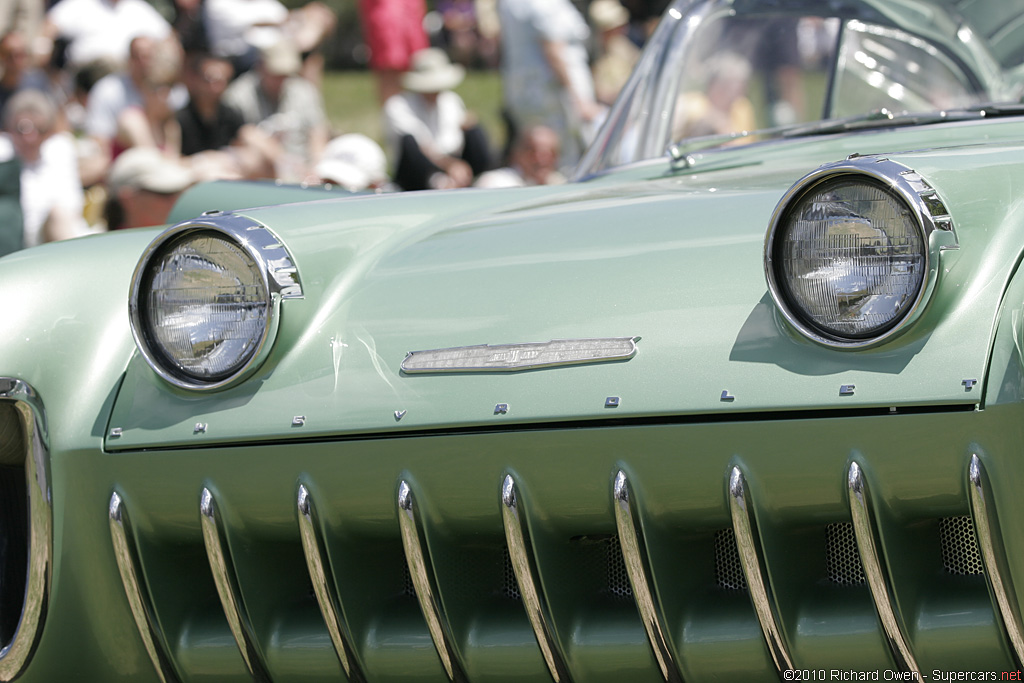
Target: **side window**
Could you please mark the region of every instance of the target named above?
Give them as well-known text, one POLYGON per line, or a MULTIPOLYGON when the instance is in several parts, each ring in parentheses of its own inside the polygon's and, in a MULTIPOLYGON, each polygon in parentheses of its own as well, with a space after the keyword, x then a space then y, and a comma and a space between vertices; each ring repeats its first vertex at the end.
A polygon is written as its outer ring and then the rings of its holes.
POLYGON ((898 30, 866 25, 852 20, 845 25, 832 103, 831 117, 840 117, 856 115, 884 108, 894 112, 930 111, 969 106, 980 100, 975 88, 965 73, 956 63, 930 43, 898 30))

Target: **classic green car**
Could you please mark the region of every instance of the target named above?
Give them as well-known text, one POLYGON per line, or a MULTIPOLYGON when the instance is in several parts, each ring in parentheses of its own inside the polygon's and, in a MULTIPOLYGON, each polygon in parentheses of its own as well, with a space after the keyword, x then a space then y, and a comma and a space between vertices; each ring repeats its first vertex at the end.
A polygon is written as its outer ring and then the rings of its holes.
POLYGON ((177 207, 177 225, 93 237, 20 251, 0 261, 5 333, 0 341, 0 681, 523 681, 1018 680, 1024 652, 1024 273, 1017 272, 1024 249, 1024 6, 1005 0, 681 0, 669 9, 572 183, 563 186, 346 197, 294 203, 294 192, 259 192, 262 208, 242 209, 227 185, 177 207))

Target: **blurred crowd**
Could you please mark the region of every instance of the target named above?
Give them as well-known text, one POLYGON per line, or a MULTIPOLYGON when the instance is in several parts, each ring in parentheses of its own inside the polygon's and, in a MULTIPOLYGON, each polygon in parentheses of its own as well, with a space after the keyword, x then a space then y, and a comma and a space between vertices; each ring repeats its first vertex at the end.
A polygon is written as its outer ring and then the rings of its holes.
POLYGON ((0 237, 0 253, 92 232, 163 223, 177 196, 196 182, 218 179, 271 180, 284 183, 333 184, 354 191, 391 191, 471 187, 505 187, 563 182, 627 78, 663 2, 617 0, 436 0, 358 0, 358 12, 381 111, 383 146, 362 131, 333 131, 322 95, 324 48, 334 40, 337 18, 329 6, 316 0, 292 9, 277 0, 0 0, 0 224, 9 227, 0 237), (500 69, 503 91, 504 145, 491 138, 456 92, 468 69, 500 69), (8 217, 21 212, 20 233, 8 217))

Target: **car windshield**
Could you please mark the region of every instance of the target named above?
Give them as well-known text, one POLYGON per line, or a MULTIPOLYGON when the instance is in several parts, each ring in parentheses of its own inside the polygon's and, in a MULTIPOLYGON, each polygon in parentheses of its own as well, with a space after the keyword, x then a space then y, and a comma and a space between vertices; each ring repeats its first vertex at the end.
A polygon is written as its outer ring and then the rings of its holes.
MULTIPOLYGON (((801 132, 807 133, 831 130, 815 122, 867 120, 882 125, 891 120, 909 121, 899 115, 936 113, 1020 98, 1009 73, 966 19, 950 13, 942 3, 925 0, 842 0, 826 3, 819 0, 679 0, 670 7, 646 49, 643 58, 577 170, 577 177, 586 177, 615 166, 660 156, 675 142, 682 150, 743 143, 801 132)), ((979 0, 978 6, 1003 0, 979 0)), ((935 120, 918 115, 914 121, 935 120)))

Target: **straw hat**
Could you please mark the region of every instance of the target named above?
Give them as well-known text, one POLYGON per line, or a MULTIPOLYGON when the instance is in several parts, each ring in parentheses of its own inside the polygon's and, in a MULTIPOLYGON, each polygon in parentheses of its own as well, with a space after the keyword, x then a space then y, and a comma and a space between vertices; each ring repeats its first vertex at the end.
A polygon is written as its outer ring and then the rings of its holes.
POLYGON ((462 82, 465 76, 465 69, 459 65, 452 64, 444 51, 438 48, 426 48, 415 53, 412 57, 411 69, 402 76, 402 84, 405 89, 413 92, 424 93, 433 93, 452 89, 462 82))
POLYGON ((158 149, 146 147, 133 147, 120 154, 114 162, 107 179, 107 185, 114 196, 121 188, 139 189, 162 194, 174 194, 182 191, 192 185, 197 180, 191 171, 177 162, 166 157, 158 149))
POLYGON ((592 23, 598 30, 605 31, 615 29, 628 23, 629 19, 629 13, 619 0, 596 0, 590 5, 589 14, 592 23))
POLYGON ((302 64, 300 53, 296 47, 288 39, 283 39, 268 46, 261 51, 261 55, 263 66, 267 73, 280 76, 290 76, 298 73, 302 64))

